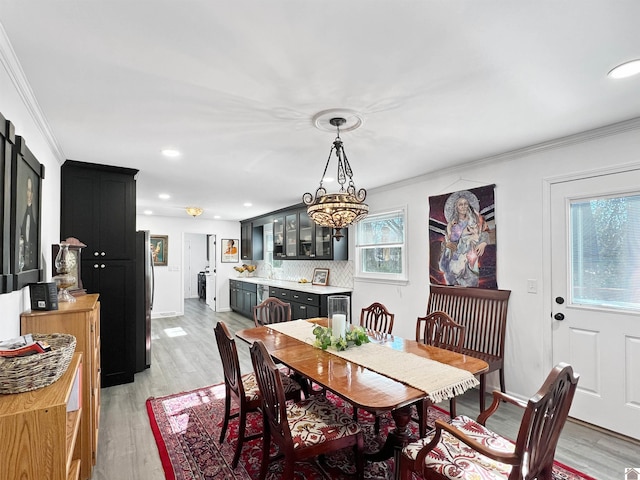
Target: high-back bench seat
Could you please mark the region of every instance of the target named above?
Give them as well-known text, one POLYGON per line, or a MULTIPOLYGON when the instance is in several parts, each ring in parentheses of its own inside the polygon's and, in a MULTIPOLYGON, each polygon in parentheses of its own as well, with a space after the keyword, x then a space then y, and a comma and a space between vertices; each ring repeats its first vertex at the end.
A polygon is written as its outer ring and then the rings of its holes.
MULTIPOLYGON (((499 369, 500 389, 505 393, 504 366, 504 353, 508 302, 511 291, 448 286, 431 285, 427 308, 427 314, 437 311, 444 311, 453 319, 467 328, 462 353, 471 356, 484 360, 488 363, 488 373, 499 369)), ((485 410, 485 374, 480 374, 480 412, 485 410)))

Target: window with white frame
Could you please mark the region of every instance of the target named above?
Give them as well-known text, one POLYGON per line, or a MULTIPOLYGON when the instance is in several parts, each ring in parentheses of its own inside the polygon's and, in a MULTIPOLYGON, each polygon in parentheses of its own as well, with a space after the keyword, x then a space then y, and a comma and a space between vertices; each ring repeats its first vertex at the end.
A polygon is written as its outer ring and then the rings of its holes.
POLYGON ((370 215, 356 224, 356 243, 355 247, 356 261, 356 278, 396 281, 407 281, 406 222, 406 207, 389 211, 370 215))

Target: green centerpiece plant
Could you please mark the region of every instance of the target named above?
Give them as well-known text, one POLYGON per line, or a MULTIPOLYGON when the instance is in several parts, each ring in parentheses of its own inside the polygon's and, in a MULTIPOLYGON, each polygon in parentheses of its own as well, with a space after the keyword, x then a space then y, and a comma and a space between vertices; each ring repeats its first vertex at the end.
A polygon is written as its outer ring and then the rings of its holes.
POLYGON ((345 350, 350 346, 359 346, 370 341, 365 329, 360 326, 353 327, 352 330, 348 331, 344 337, 341 336, 337 337, 333 336, 332 331, 329 327, 316 326, 312 331, 316 338, 313 344, 316 347, 325 350, 330 346, 339 351, 345 350))

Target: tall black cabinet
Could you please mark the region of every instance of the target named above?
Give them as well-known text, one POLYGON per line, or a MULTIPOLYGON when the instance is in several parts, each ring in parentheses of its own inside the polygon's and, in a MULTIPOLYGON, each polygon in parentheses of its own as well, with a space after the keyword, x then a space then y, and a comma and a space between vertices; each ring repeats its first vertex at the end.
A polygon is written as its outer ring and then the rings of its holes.
POLYGON ((87 293, 99 293, 101 302, 101 385, 106 387, 134 381, 135 368, 135 328, 136 302, 135 267, 136 258, 135 241, 135 209, 136 191, 135 176, 139 170, 67 160, 62 166, 61 179, 61 238, 74 237, 86 244, 82 258, 82 281, 87 293))

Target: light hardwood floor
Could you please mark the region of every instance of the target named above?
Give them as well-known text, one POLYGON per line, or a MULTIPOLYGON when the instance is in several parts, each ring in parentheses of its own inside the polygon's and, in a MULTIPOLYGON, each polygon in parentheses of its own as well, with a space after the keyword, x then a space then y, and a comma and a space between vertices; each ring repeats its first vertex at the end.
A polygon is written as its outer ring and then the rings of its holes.
MULTIPOLYGON (((254 322, 234 313, 215 313, 197 299, 185 300, 185 316, 161 318, 152 320, 152 367, 136 375, 134 383, 102 389, 102 404, 97 463, 91 480, 158 480, 164 477, 156 445, 150 429, 145 404, 146 399, 194 389, 222 382, 223 376, 213 330, 216 321, 221 320, 233 331, 252 326, 254 322)), ((640 443, 632 442, 568 421, 560 440, 555 459, 599 479, 624 479, 624 467, 640 467, 640 443)), ((514 438, 519 424, 521 410, 504 403, 487 425, 505 436, 514 438)), ((472 390, 457 400, 458 412, 474 418, 478 415, 477 390, 472 390)), ((247 373, 251 368, 248 347, 237 341, 242 369, 247 373)))

